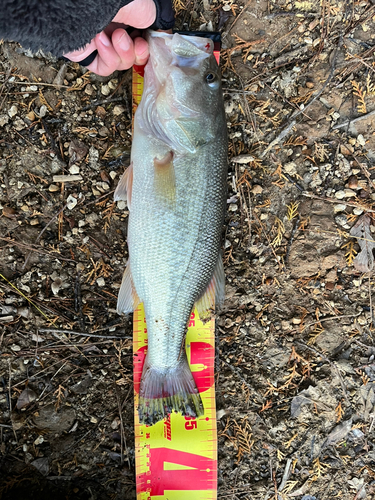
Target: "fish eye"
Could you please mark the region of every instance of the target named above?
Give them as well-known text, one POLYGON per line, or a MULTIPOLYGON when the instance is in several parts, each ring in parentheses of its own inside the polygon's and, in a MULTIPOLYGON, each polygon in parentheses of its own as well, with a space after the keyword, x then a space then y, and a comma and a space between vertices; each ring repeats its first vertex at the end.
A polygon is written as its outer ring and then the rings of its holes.
POLYGON ((211 72, 208 72, 205 76, 205 81, 211 86, 217 82, 218 78, 216 74, 211 72))

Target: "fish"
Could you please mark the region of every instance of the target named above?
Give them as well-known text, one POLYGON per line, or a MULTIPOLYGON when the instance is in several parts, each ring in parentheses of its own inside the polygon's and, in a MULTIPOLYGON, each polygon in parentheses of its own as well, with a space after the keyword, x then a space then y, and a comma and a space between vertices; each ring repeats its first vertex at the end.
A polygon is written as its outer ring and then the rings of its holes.
POLYGON ((221 237, 226 207, 228 152, 227 131, 220 72, 213 53, 213 42, 206 38, 149 31, 146 36, 149 44, 150 56, 145 68, 143 96, 135 113, 130 165, 121 178, 114 195, 116 201, 125 200, 129 208, 128 231, 127 236, 129 256, 118 297, 117 310, 119 314, 129 314, 143 301, 148 333, 148 348, 140 381, 138 414, 140 422, 152 425, 175 411, 194 418, 204 415, 202 401, 189 367, 184 344, 188 322, 195 304, 201 318, 208 319, 215 304, 220 307, 224 300, 225 282, 221 250, 221 237))

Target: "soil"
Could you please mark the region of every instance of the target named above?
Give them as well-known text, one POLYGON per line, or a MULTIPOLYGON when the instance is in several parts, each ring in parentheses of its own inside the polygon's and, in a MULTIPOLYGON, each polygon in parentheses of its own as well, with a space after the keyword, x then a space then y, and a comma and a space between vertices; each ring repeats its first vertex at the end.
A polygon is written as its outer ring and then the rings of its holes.
MULTIPOLYGON (((373 255, 375 169, 375 7, 371 1, 237 1, 178 3, 177 29, 220 29, 223 41, 221 60, 229 139, 228 207, 223 235, 223 250, 227 283, 225 306, 216 315, 217 350, 216 369, 219 499, 253 499, 354 500, 375 498, 375 352, 373 310, 373 255), (355 223, 366 237, 357 239, 352 236, 355 223)), ((0 497, 4 499, 135 499, 131 318, 120 318, 116 312, 116 299, 127 257, 126 237, 128 210, 123 202, 113 203, 113 191, 128 162, 131 143, 131 71, 100 78, 78 65, 22 50, 16 43, 0 44, 0 497)))

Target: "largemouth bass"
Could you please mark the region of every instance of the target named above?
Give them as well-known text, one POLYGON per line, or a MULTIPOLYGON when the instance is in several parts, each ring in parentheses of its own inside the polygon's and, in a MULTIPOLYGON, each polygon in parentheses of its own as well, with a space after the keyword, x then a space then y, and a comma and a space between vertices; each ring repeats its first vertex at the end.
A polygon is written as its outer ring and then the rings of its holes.
POLYGON ((115 200, 127 200, 129 208, 128 238, 129 258, 118 298, 117 309, 119 313, 130 313, 140 302, 144 303, 148 334, 148 349, 141 380, 139 399, 139 416, 142 423, 153 424, 173 411, 195 417, 203 414, 202 402, 189 367, 183 343, 189 318, 195 303, 200 316, 207 316, 214 303, 220 304, 224 297, 224 273, 220 250, 221 234, 226 203, 227 153, 227 134, 219 69, 213 54, 213 42, 206 38, 168 34, 149 31, 150 58, 145 68, 144 90, 141 102, 135 114, 131 164, 121 179, 115 193, 115 200))

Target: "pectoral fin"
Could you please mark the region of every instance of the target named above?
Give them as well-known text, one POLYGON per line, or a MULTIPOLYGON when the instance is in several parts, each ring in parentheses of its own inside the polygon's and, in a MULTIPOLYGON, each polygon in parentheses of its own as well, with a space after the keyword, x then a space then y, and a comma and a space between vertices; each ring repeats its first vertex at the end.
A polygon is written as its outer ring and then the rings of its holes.
POLYGON ((133 181, 133 163, 132 161, 128 168, 124 173, 121 178, 118 184, 114 194, 114 200, 117 201, 123 200, 127 202, 129 209, 131 208, 131 200, 133 181))
POLYGON ((176 193, 176 187, 175 174, 173 162, 173 153, 174 152, 170 151, 161 159, 154 158, 154 186, 156 195, 160 201, 169 204, 167 205, 172 205, 175 203, 176 193))
POLYGON ((120 314, 126 314, 131 312, 135 310, 139 304, 140 300, 134 286, 130 265, 129 261, 124 273, 123 278, 118 297, 117 306, 117 312, 120 314))
POLYGON ((199 298, 195 305, 197 309, 200 318, 204 321, 209 319, 210 315, 210 310, 214 309, 216 301, 216 307, 219 308, 221 307, 224 301, 225 295, 225 277, 224 270, 221 253, 220 252, 217 262, 212 278, 206 290, 203 295, 199 298))

